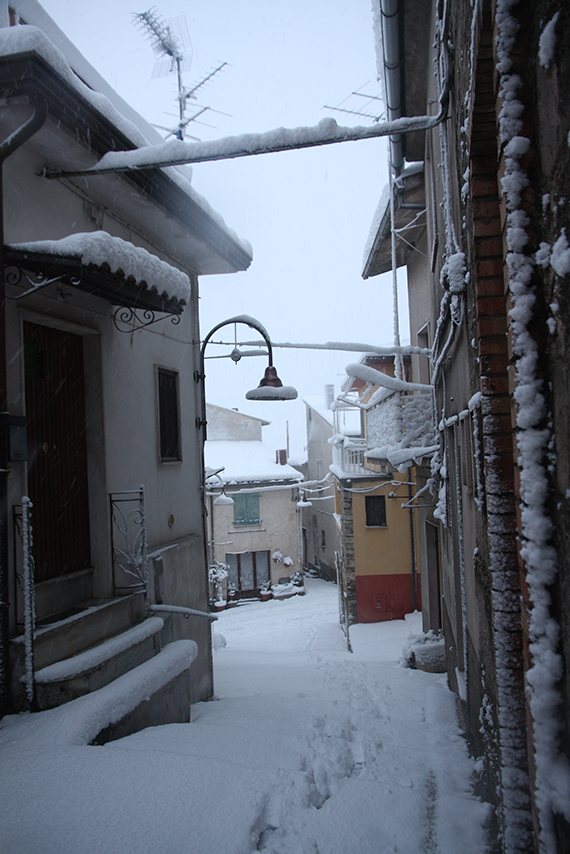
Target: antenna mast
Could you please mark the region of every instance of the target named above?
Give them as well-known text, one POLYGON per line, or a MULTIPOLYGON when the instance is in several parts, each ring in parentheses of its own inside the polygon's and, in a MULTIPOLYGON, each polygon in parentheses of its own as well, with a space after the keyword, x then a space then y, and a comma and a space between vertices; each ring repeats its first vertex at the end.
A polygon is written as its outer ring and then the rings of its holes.
POLYGON ((158 16, 155 6, 147 11, 133 15, 134 21, 147 37, 157 59, 152 77, 160 77, 176 71, 177 79, 179 124, 176 129, 162 128, 179 139, 184 140, 184 132, 188 124, 212 108, 203 106, 189 118, 185 117, 188 99, 196 99, 196 92, 226 66, 226 61, 220 64, 201 80, 189 89, 184 88, 182 73, 190 67, 192 56, 192 48, 185 17, 181 16, 165 21, 158 16))

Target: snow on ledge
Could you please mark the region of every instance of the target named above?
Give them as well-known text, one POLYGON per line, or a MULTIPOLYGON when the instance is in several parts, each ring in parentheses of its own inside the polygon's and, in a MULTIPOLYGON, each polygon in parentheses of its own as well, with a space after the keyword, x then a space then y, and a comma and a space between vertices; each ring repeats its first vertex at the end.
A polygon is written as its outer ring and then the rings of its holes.
POLYGON ((14 716, 14 724, 10 729, 11 742, 39 739, 53 747, 89 745, 101 731, 120 720, 135 709, 139 704, 166 685, 192 664, 198 653, 197 643, 190 640, 180 640, 168 644, 159 654, 100 689, 50 710, 37 713, 14 716))
POLYGON ((91 232, 74 234, 58 240, 44 240, 11 245, 16 250, 47 254, 57 256, 70 256, 80 258, 83 265, 93 264, 97 266, 108 265, 112 273, 123 272, 125 279, 132 277, 138 282, 145 282, 149 290, 156 290, 159 295, 165 294, 187 304, 190 300, 191 286, 189 278, 186 274, 141 247, 137 247, 121 238, 112 236, 104 231, 91 232))
POLYGON ((348 376, 363 380, 372 385, 383 387, 392 391, 411 392, 432 392, 432 386, 421 383, 408 382, 389 375, 363 364, 352 363, 345 368, 346 372, 348 376))
POLYGON ((163 628, 164 622, 160 617, 152 617, 117 636, 109 639, 95 647, 66 659, 47 666, 36 672, 34 676, 36 683, 46 683, 70 678, 89 669, 97 667, 117 655, 127 650, 157 633, 163 628))

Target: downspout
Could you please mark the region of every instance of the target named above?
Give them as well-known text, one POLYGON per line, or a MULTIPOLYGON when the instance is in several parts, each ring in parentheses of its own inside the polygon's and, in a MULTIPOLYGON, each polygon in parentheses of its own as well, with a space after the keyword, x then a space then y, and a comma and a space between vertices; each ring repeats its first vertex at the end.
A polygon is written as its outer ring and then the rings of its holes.
POLYGON ((34 111, 31 117, 5 139, 0 145, 0 718, 8 712, 10 691, 9 684, 9 590, 8 567, 8 536, 7 455, 8 421, 6 338, 6 323, 4 277, 5 258, 2 173, 4 161, 39 130, 44 123, 47 115, 47 103, 43 97, 37 97, 33 102, 34 111))
MULTIPOLYGON (((399 0, 380 0, 382 33, 384 82, 385 88, 387 116, 388 122, 402 117, 400 38, 399 0)), ((390 134, 390 163, 395 175, 398 176, 404 164, 403 143, 403 134, 390 134)))
POLYGON ((418 611, 417 576, 416 545, 415 523, 414 516, 415 510, 412 503, 413 499, 412 472, 412 466, 408 467, 408 500, 410 516, 411 557, 412 573, 412 584, 413 606, 414 611, 418 611))
MULTIPOLYGON (((401 93, 400 32, 399 21, 399 0, 381 0, 381 15, 384 82, 387 116, 389 122, 402 116, 401 93)), ((389 172, 390 196, 391 248, 393 315, 393 333, 395 346, 400 346, 396 246, 395 221, 396 198, 395 200, 396 186, 395 179, 399 176, 404 162, 402 134, 392 134, 389 138, 388 168, 389 172)), ((403 361, 399 353, 395 358, 395 375, 397 379, 403 379, 403 361)))

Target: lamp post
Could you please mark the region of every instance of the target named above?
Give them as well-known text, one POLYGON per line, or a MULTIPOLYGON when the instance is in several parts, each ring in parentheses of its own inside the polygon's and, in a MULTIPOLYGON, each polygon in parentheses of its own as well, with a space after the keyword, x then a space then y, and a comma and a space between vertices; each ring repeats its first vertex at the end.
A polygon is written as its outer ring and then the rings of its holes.
MULTIPOLYGON (((284 386, 278 376, 273 363, 273 350, 269 336, 263 325, 255 319, 247 315, 240 315, 228 319, 219 323, 210 330, 203 341, 200 352, 200 369, 194 373, 195 382, 201 382, 201 415, 196 418, 196 427, 203 430, 201 446, 202 492, 202 505, 204 551, 206 562, 206 573, 209 585, 208 567, 209 563, 208 537, 206 517, 206 489, 205 444, 207 437, 207 426, 205 380, 205 350, 214 333, 223 327, 234 324, 243 324, 257 331, 262 337, 266 345, 268 358, 268 365, 258 387, 246 393, 246 400, 292 400, 297 398, 298 394, 297 390, 290 386, 284 386)), ((223 492, 212 503, 210 510, 213 519, 213 504, 233 504, 233 500, 223 492)), ((240 352, 237 343, 229 357, 237 364, 245 353, 240 352)), ((213 524, 212 525, 212 560, 214 559, 213 524)))
MULTIPOLYGON (((267 401, 272 400, 292 400, 297 398, 298 394, 296 389, 290 386, 284 386, 278 375, 273 363, 273 350, 269 336, 264 326, 257 320, 247 315, 239 315, 221 322, 212 328, 203 340, 200 353, 200 371, 195 374, 195 379, 202 382, 201 391, 201 418, 197 420, 197 426, 204 429, 203 440, 206 441, 207 435, 206 401, 205 386, 205 350, 214 333, 223 327, 234 324, 242 324, 254 329, 261 334, 267 348, 268 365, 258 387, 247 392, 245 396, 249 400, 267 401)), ((233 361, 237 363, 243 355, 236 346, 230 355, 233 361)))

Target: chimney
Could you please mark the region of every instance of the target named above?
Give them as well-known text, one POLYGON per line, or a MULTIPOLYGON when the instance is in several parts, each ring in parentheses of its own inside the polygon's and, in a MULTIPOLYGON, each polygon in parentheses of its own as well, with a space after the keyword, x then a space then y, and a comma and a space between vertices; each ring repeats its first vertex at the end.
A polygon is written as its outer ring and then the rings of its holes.
POLYGON ((285 465, 287 462, 287 452, 285 448, 280 450, 276 450, 276 463, 280 465, 285 465))

